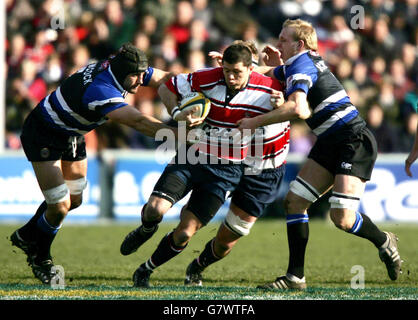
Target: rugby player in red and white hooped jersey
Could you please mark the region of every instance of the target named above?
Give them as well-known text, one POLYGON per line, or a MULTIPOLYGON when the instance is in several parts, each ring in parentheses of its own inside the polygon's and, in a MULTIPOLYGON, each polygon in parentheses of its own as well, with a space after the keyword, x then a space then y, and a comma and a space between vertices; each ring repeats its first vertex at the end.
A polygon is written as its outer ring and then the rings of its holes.
MULTIPOLYGON (((186 271, 185 285, 202 286, 202 273, 204 269, 228 255, 241 237, 249 234, 251 228, 258 218, 262 216, 266 207, 278 198, 278 194, 285 168, 284 164, 289 150, 290 126, 289 122, 282 123, 269 125, 256 132, 261 137, 253 137, 251 144, 251 150, 248 154, 245 162, 247 165, 245 174, 241 178, 239 185, 232 194, 231 203, 226 219, 219 228, 216 236, 208 241, 200 255, 189 264, 186 271), (262 153, 258 154, 257 144, 262 145, 262 153)), ((238 40, 233 43, 242 43, 248 46, 253 56, 253 66, 258 65, 259 56, 258 51, 254 44, 249 41, 238 40)), ((222 64, 222 54, 214 52, 210 56, 222 64)), ((280 94, 276 95, 272 94, 272 100, 281 98, 280 94)))
MULTIPOLYGON (((210 221, 230 193, 239 185, 244 169, 242 165, 250 148, 250 140, 241 139, 237 143, 227 144, 227 153, 217 152, 224 147, 221 143, 229 142, 228 130, 236 129, 236 122, 245 117, 252 117, 272 111, 270 101, 272 96, 280 97, 281 86, 278 81, 252 71, 251 51, 245 45, 230 45, 226 50, 222 67, 206 69, 189 74, 181 74, 173 78, 159 89, 160 96, 170 112, 175 108, 182 97, 193 91, 200 91, 211 100, 211 109, 203 124, 206 134, 200 137, 199 143, 189 146, 201 155, 200 159, 205 159, 206 163, 194 165, 177 163, 168 165, 157 183, 151 196, 142 213, 142 225, 127 236, 121 246, 121 253, 125 255, 133 253, 154 234, 160 221, 172 205, 184 197, 189 191, 193 190, 187 205, 181 213, 179 225, 172 232, 162 239, 158 247, 149 260, 142 264, 134 273, 134 287, 149 287, 149 276, 155 268, 166 262, 181 252, 195 233, 210 221), (219 134, 213 140, 209 133, 216 131, 225 131, 227 139, 222 139, 218 142, 219 134), (210 148, 210 143, 215 144, 219 148, 210 148), (220 161, 229 161, 226 165, 220 161)), ((231 213, 228 220, 231 227, 242 233, 247 232, 252 224, 239 216, 231 213)), ((271 183, 281 180, 284 170, 272 172, 271 183)), ((289 123, 278 124, 285 137, 289 123)), ((283 138, 281 148, 288 152, 288 139, 283 138)), ((198 119, 191 125, 198 125, 202 119, 198 119)))

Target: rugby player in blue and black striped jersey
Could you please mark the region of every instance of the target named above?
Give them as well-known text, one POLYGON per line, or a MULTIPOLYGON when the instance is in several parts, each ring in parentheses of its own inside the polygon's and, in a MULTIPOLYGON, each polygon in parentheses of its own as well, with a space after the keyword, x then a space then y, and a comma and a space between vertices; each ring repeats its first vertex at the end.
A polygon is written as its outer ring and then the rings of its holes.
POLYGON ((371 241, 378 249, 380 258, 385 264, 390 278, 395 281, 400 273, 401 261, 397 245, 397 238, 393 233, 381 231, 366 215, 358 211, 360 198, 364 191, 366 182, 370 180, 377 154, 377 146, 375 138, 369 130, 341 84, 332 73, 317 52, 317 38, 315 30, 310 23, 299 19, 284 22, 278 41, 277 49, 270 46, 264 49, 266 55, 265 62, 270 68, 266 67, 265 73, 286 83, 285 97, 287 101, 281 106, 266 114, 240 120, 240 129, 252 129, 270 124, 299 118, 305 120, 317 139, 295 181, 291 182, 289 191, 285 201, 289 250, 289 263, 286 276, 278 277, 275 281, 260 287, 274 289, 306 289, 304 273, 304 260, 309 231, 307 210, 312 203, 332 188, 330 216, 335 225, 342 230, 371 241))
POLYGON ((52 243, 68 211, 80 206, 82 202, 82 193, 86 186, 87 162, 84 135, 109 120, 124 124, 150 136, 154 136, 159 129, 164 128, 176 129, 166 126, 157 119, 143 114, 125 102, 124 98, 127 93, 135 93, 140 85, 157 87, 172 75, 167 72, 148 66, 148 60, 144 53, 128 42, 123 45, 117 54, 111 59, 89 64, 66 79, 57 89, 42 100, 28 116, 24 123, 21 138, 24 151, 33 168, 45 200, 30 221, 11 235, 11 243, 23 250, 35 276, 45 284, 49 284, 53 275, 51 271, 53 265, 50 249, 52 243))

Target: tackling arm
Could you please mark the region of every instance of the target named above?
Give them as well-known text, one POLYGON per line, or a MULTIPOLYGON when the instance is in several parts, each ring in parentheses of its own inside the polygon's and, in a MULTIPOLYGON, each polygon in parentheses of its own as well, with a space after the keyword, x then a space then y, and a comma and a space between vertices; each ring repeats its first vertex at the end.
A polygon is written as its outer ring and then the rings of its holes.
POLYGON ((157 88, 161 85, 165 83, 167 81, 173 76, 174 76, 174 73, 165 71, 155 68, 153 68, 154 70, 151 78, 148 84, 148 86, 155 88, 157 88))
POLYGON ((121 108, 115 110, 107 114, 107 117, 113 121, 126 125, 146 135, 154 138, 158 130, 163 129, 168 129, 173 131, 177 136, 177 129, 166 125, 159 120, 151 116, 145 115, 143 114, 133 107, 128 105, 121 108))
POLYGON ((288 97, 288 100, 279 107, 267 113, 251 118, 245 118, 238 121, 239 129, 254 129, 258 127, 265 126, 270 124, 282 122, 295 119, 302 119, 304 120, 310 117, 312 112, 311 111, 308 103, 306 94, 303 91, 297 90, 288 97))
POLYGON ((410 177, 412 177, 412 173, 410 169, 412 164, 415 162, 418 157, 418 123, 417 125, 417 129, 415 137, 414 144, 410 153, 405 161, 405 170, 406 174, 410 177))

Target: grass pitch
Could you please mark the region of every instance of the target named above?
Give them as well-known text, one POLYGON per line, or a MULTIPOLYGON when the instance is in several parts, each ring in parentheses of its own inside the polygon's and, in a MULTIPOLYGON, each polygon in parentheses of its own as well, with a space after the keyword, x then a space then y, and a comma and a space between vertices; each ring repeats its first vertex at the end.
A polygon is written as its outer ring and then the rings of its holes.
POLYGON ((303 292, 282 292, 257 290, 256 285, 271 281, 286 272, 288 259, 287 237, 285 221, 264 219, 256 223, 250 235, 241 239, 228 257, 210 266, 204 273, 204 286, 200 288, 190 288, 183 285, 185 270, 187 266, 203 249, 207 241, 215 236, 219 223, 213 223, 201 230, 182 253, 153 272, 150 282, 153 288, 143 290, 132 287, 132 274, 139 265, 149 258, 163 236, 174 228, 176 224, 162 223, 156 235, 135 253, 126 257, 119 254, 119 247, 126 234, 137 226, 124 224, 81 225, 67 224, 60 231, 52 247, 54 264, 63 266, 65 273, 65 288, 60 290, 41 285, 33 276, 31 270, 26 263, 26 257, 19 249, 11 246, 8 237, 19 225, 0 225, 0 255, 1 259, 0 288, 0 300, 59 300, 63 299, 78 300, 252 300, 357 300, 418 299, 418 225, 396 224, 380 224, 381 229, 392 231, 398 235, 400 252, 403 260, 403 272, 397 281, 390 280, 374 246, 366 240, 342 232, 329 223, 321 220, 310 222, 310 240, 308 246, 305 267, 305 274, 309 289, 303 292), (364 269, 365 289, 351 289, 352 278, 358 274, 354 266, 360 266, 364 269))

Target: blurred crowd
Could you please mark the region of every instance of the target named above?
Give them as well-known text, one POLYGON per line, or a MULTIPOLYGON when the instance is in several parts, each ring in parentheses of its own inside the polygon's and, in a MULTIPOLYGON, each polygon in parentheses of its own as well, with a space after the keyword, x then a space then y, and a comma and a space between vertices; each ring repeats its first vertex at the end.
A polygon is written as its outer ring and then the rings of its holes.
MULTIPOLYGON (((418 114, 413 111, 417 104, 418 86, 418 22, 417 0, 365 0, 361 1, 337 0, 281 0, 178 0, 6 0, 7 15, 6 64, 6 148, 21 149, 19 136, 23 121, 28 112, 46 95, 57 87, 62 80, 91 61, 109 58, 124 42, 130 41, 148 54, 151 66, 175 72, 188 72, 215 65, 207 53, 212 50, 221 51, 235 39, 253 40, 261 51, 266 44, 275 44, 283 22, 288 18, 300 18, 310 21, 317 30, 320 52, 336 76, 344 85, 352 101, 358 108, 377 137, 379 152, 410 152, 417 126, 418 114)), ((153 140, 129 128, 110 122, 85 136, 89 151, 99 151, 105 148, 131 148, 154 149, 159 145, 153 140)), ((155 89, 143 87, 134 95, 128 95, 127 102, 143 112, 168 122, 170 118, 161 102, 155 89)), ((307 153, 314 139, 303 122, 295 122, 292 127, 291 152, 307 153)))

